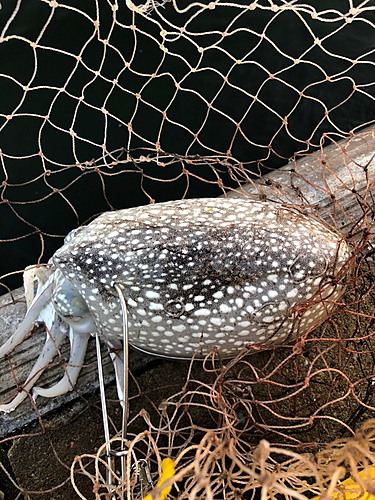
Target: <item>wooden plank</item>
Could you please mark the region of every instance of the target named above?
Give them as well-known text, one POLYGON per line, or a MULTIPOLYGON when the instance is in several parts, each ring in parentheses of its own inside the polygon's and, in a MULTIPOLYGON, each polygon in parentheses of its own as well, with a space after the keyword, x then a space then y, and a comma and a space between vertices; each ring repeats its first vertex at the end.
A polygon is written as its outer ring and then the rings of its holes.
POLYGON ((271 172, 258 181, 245 185, 239 190, 229 192, 227 197, 239 197, 250 194, 259 199, 259 196, 277 202, 284 202, 295 205, 306 210, 331 225, 335 224, 336 228, 344 234, 348 233, 354 223, 360 220, 364 212, 361 197, 367 197, 367 202, 371 205, 373 201, 375 177, 375 137, 371 126, 362 131, 360 136, 354 138, 349 142, 343 139, 336 144, 330 144, 323 149, 324 157, 319 150, 313 155, 298 159, 295 164, 291 163, 277 170, 271 172), (335 199, 333 204, 330 194, 334 195, 335 199), (344 153, 340 148, 346 149, 344 153))

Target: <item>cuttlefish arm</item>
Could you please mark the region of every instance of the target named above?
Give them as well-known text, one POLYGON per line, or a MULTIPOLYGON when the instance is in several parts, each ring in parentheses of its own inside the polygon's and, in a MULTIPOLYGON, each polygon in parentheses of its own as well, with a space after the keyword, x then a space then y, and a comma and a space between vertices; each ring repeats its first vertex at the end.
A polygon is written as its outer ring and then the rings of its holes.
POLYGON ((42 288, 40 295, 36 297, 20 325, 17 329, 0 348, 0 359, 4 357, 12 351, 16 347, 21 344, 24 340, 31 332, 36 321, 42 321, 41 316, 42 312, 48 305, 51 299, 55 284, 52 280, 48 280, 42 288))
POLYGON ((56 355, 57 350, 61 345, 66 334, 66 327, 56 313, 54 315, 51 329, 47 333, 47 339, 42 351, 31 371, 25 384, 21 387, 21 391, 11 402, 0 405, 0 411, 7 413, 12 411, 28 396, 31 389, 42 374, 45 369, 56 355))
POLYGON ((35 387, 33 391, 33 398, 35 399, 38 395, 49 398, 62 395, 74 389, 76 383, 83 364, 87 348, 88 341, 90 337, 90 333, 84 332, 78 332, 71 327, 70 328, 70 333, 71 349, 69 362, 65 368, 65 373, 62 379, 52 386, 48 388, 35 387))

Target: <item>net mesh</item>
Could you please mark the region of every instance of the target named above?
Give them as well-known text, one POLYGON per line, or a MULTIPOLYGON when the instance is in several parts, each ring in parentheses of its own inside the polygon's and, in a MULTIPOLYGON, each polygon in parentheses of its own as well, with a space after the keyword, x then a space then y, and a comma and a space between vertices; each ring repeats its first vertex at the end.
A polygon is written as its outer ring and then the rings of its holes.
MULTIPOLYGON (((170 484, 174 485, 174 497, 191 499, 200 498, 214 498, 218 495, 224 495, 228 498, 258 498, 260 493, 262 498, 286 498, 302 500, 309 498, 367 498, 374 493, 374 484, 372 480, 374 476, 374 420, 369 420, 353 437, 334 441, 318 453, 299 453, 282 447, 272 446, 265 439, 250 451, 244 442, 238 447, 238 435, 235 439, 222 439, 216 434, 208 432, 198 444, 190 444, 179 450, 175 462, 176 471, 173 476, 163 478, 165 482, 153 492, 158 499, 157 494, 170 484)), ((151 431, 144 431, 132 440, 127 458, 128 476, 132 479, 125 485, 118 476, 119 486, 112 489, 115 498, 139 498, 139 457, 144 449, 143 460, 154 466, 156 478, 163 456, 157 442, 153 439, 151 431)), ((93 490, 98 496, 108 494, 112 488, 103 479, 106 463, 100 456, 102 449, 95 455, 76 456, 71 469, 71 478, 76 492, 80 498, 85 499, 74 481, 74 472, 79 470, 92 482, 93 490), (94 462, 94 471, 88 471, 88 462, 94 462)), ((174 444, 173 435, 168 440, 174 444)), ((149 423, 146 416, 145 425, 149 423)), ((116 438, 111 443, 116 444, 116 438)))
MULTIPOLYGON (((322 135, 328 131, 345 138, 364 125, 372 123, 374 114, 373 51, 374 8, 371 2, 329 2, 322 8, 319 2, 260 1, 251 3, 213 2, 149 2, 144 3, 92 1, 84 4, 17 0, 2 3, 0 34, 0 76, 1 206, 2 230, 0 236, 8 264, 0 272, 6 274, 48 257, 62 244, 61 236, 101 211, 184 197, 215 196, 245 180, 285 164, 285 160, 319 147, 322 135)), ((1 281, 11 287, 21 283, 14 276, 1 281)))
MULTIPOLYGON (((375 136, 370 127, 374 120, 374 2, 315 1, 198 2, 180 1, 138 3, 109 1, 73 2, 8 0, 0 11, 0 130, 1 158, 0 239, 1 246, 0 281, 3 293, 21 284, 22 270, 29 264, 47 261, 68 231, 103 211, 186 197, 216 196, 239 189, 249 195, 292 205, 329 224, 347 238, 354 252, 344 271, 348 291, 324 324, 281 348, 247 356, 247 350, 225 365, 213 354, 205 360, 201 377, 188 372, 183 390, 167 397, 161 406, 150 400, 148 412, 141 408, 130 424, 140 422, 147 432, 130 434, 126 486, 120 485, 116 495, 143 496, 137 472, 130 469, 136 458, 150 460, 153 479, 157 477, 162 458, 169 456, 177 463, 172 496, 195 498, 219 496, 252 498, 258 489, 263 498, 311 498, 328 490, 330 495, 347 487, 335 485, 351 475, 363 491, 374 493, 372 482, 374 421, 362 424, 374 414, 374 331, 375 305, 373 270, 373 156, 375 136)), ((80 498, 91 498, 77 486, 76 476, 85 475, 98 498, 105 498, 105 462, 102 449, 77 458, 72 467, 71 482, 80 498)), ((144 400, 142 390, 131 402, 144 400)), ((297 318, 304 314, 303 306, 294 312, 297 318)))

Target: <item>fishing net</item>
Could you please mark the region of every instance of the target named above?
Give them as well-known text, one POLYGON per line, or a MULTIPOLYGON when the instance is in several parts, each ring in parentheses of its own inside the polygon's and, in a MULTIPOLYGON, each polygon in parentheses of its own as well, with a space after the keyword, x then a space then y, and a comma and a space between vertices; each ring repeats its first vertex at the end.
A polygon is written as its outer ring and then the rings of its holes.
MULTIPOLYGON (((151 428, 136 436, 129 446, 126 466, 130 480, 125 483, 117 475, 118 487, 112 487, 105 484, 103 477, 105 462, 100 457, 101 449, 94 455, 77 456, 72 466, 71 477, 75 490, 80 498, 86 499, 74 482, 74 472, 80 470, 91 482, 98 499, 112 493, 113 498, 139 498, 142 485, 142 475, 141 464, 153 465, 155 472, 151 477, 161 477, 157 486, 152 492, 157 499, 169 485, 174 485, 172 498, 212 498, 223 495, 227 498, 281 498, 305 500, 309 498, 367 498, 374 493, 374 420, 369 420, 352 438, 336 440, 317 453, 298 453, 285 448, 270 445, 266 440, 262 440, 257 447, 249 450, 245 441, 238 447, 239 435, 231 439, 224 439, 209 431, 198 444, 188 444, 178 451, 173 470, 164 472, 159 476, 162 455, 157 444, 152 437, 151 428), (143 447, 146 451, 143 458, 139 461, 140 451, 143 447), (90 474, 87 465, 88 461, 95 472, 90 474)), ((149 491, 150 485, 143 477, 143 493, 149 491)), ((169 432, 169 443, 173 445, 175 436, 169 432)), ((145 426, 149 423, 145 417, 145 426)), ((149 492, 147 499, 152 498, 149 492)))
MULTIPOLYGON (((212 352, 196 375, 188 369, 182 391, 172 387, 161 403, 150 396, 130 422, 130 447, 126 462, 128 482, 114 494, 141 498, 152 485, 139 479, 141 458, 149 464, 153 483, 157 482, 163 457, 172 457, 176 468, 171 495, 192 498, 203 496, 251 497, 260 489, 262 497, 311 498, 327 490, 331 496, 337 483, 351 475, 363 490, 371 491, 373 423, 363 424, 374 412, 374 331, 375 305, 372 244, 374 161, 374 95, 374 6, 372 2, 317 1, 193 2, 105 2, 16 1, 3 2, 0 12, 0 153, 2 178, 0 205, 0 281, 3 294, 21 285, 23 268, 33 263, 46 263, 68 232, 103 211, 186 197, 243 195, 290 205, 324 222, 347 239, 353 255, 336 279, 347 283, 346 293, 323 324, 279 349, 273 348, 249 356, 246 349, 233 361, 224 363, 212 352)), ((81 498, 91 498, 77 486, 76 476, 84 476, 99 499, 106 497, 104 447, 94 453, 81 454, 72 467, 71 483, 81 498)), ((16 370, 24 363, 12 364, 12 355, 0 365, 22 387, 23 380, 16 370)), ((308 306, 299 304, 293 314, 300 319, 308 306)), ((20 298, 12 293, 5 302, 9 308, 20 298)), ((143 388, 130 402, 145 402, 143 388)), ((2 400, 8 397, 4 386, 2 400)))
POLYGON ((38 261, 44 262, 62 243, 62 236, 102 211, 185 197, 216 196, 282 164, 295 155, 306 153, 320 146, 323 133, 330 132, 336 137, 349 137, 374 119, 374 88, 373 7, 371 2, 329 2, 322 8, 319 2, 269 1, 236 3, 216 2, 149 2, 144 3, 96 1, 81 3, 10 0, 2 4, 0 34, 0 73, 1 211, 2 275, 18 274, 1 278, 2 292, 21 284, 20 270, 38 261))

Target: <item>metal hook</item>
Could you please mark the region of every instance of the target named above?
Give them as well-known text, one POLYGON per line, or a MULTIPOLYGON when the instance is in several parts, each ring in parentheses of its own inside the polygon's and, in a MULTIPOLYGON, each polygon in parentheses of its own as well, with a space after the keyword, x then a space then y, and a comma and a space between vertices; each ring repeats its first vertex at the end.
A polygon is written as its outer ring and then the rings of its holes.
MULTIPOLYGON (((123 293, 123 286, 114 282, 114 286, 119 296, 122 309, 123 323, 123 361, 124 365, 123 392, 123 403, 122 426, 122 431, 121 452, 125 451, 124 450, 124 442, 127 437, 127 429, 128 407, 128 384, 129 362, 129 353, 128 318, 126 302, 123 293)), ((122 481, 124 481, 125 473, 125 458, 124 453, 121 461, 122 469, 122 481)))
POLYGON ((98 369, 100 392, 104 431, 106 446, 107 461, 108 467, 106 474, 106 480, 109 485, 113 485, 112 468, 112 455, 121 456, 121 478, 124 483, 125 477, 125 459, 124 442, 127 436, 128 397, 128 383, 129 361, 128 319, 126 303, 122 291, 122 285, 115 283, 113 285, 119 296, 122 309, 123 321, 123 363, 124 367, 123 374, 123 402, 121 451, 118 453, 112 453, 109 442, 110 438, 107 409, 105 391, 103 370, 99 336, 96 332, 96 345, 98 365, 98 369))
POLYGON ((106 451, 108 468, 106 472, 106 481, 109 485, 113 485, 112 478, 112 474, 111 470, 112 466, 111 451, 109 441, 110 437, 109 430, 107 409, 105 391, 103 371, 101 352, 100 345, 100 341, 98 333, 96 331, 96 348, 98 367, 98 371, 100 391, 101 402, 103 423, 105 439, 106 443, 106 451))
POLYGON ((140 483, 141 492, 141 496, 143 499, 145 489, 144 488, 144 483, 146 487, 146 488, 153 485, 153 483, 150 470, 149 465, 146 459, 141 459, 139 460, 138 460, 137 464, 133 464, 131 469, 133 473, 137 468, 138 466, 138 475, 140 483))

